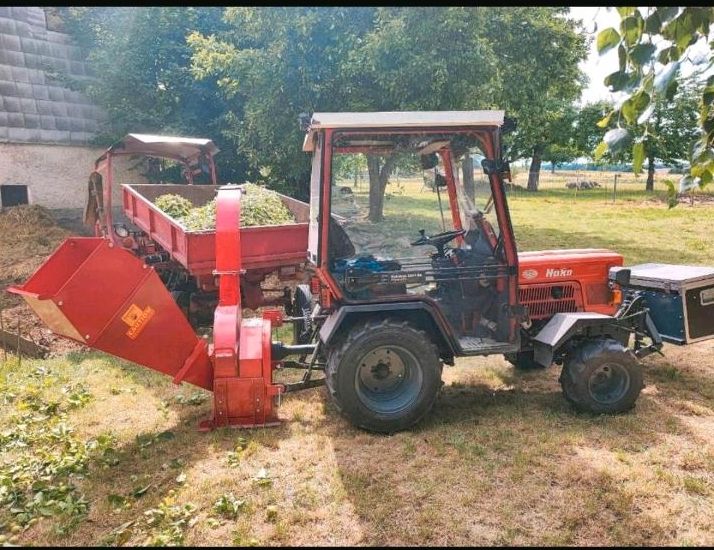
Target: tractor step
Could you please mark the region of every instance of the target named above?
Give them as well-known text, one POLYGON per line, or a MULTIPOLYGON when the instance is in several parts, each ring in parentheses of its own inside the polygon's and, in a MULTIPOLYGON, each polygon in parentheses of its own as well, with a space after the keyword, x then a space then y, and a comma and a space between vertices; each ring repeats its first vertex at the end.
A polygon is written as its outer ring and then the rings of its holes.
POLYGON ((499 342, 490 338, 484 338, 469 336, 459 337, 459 344, 464 355, 479 355, 496 354, 512 352, 518 350, 518 346, 510 343, 499 342))

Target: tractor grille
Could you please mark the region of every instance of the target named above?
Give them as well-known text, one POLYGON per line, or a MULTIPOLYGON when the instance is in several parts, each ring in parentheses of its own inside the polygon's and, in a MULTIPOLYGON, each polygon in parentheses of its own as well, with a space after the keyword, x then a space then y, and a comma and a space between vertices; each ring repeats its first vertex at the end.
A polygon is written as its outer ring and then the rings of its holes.
POLYGON ((566 283, 562 284, 551 284, 529 285, 520 287, 520 303, 528 307, 529 313, 531 319, 540 319, 550 317, 556 313, 575 312, 581 309, 582 301, 579 290, 576 283, 566 283))

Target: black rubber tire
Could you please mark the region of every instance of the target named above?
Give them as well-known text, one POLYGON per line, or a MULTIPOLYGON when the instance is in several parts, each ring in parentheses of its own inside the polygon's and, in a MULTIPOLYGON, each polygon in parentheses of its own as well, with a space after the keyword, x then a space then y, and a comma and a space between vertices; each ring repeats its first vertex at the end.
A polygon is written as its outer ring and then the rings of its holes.
POLYGON ((312 296, 309 285, 301 284, 296 287, 290 314, 294 316, 299 316, 304 318, 300 321, 293 323, 294 344, 306 344, 310 342, 312 330, 312 321, 311 317, 313 304, 312 303, 312 296))
POLYGON ((534 360, 534 353, 531 349, 531 351, 520 352, 504 354, 504 358, 518 370, 535 370, 544 369, 544 366, 534 360))
POLYGON ((352 328, 344 340, 328 351, 326 374, 326 386, 332 401, 340 413, 356 426, 372 432, 392 433, 409 428, 421 420, 433 406, 442 385, 441 378, 442 366, 437 349, 427 334, 402 321, 385 319, 369 321, 352 328), (370 353, 375 353, 381 349, 390 349, 398 354, 405 353, 410 362, 409 369, 415 369, 413 374, 409 374, 400 382, 396 399, 400 399, 409 392, 415 396, 408 403, 394 412, 379 411, 368 403, 368 399, 360 395, 359 385, 360 369, 365 367, 363 360, 370 353), (408 379, 413 376, 419 379, 415 383, 408 379))
POLYGON ((579 410, 599 414, 615 414, 625 412, 633 408, 643 386, 643 375, 641 366, 632 352, 615 339, 598 339, 585 342, 566 358, 560 378, 564 396, 579 410), (611 385, 618 386, 613 389, 611 385))

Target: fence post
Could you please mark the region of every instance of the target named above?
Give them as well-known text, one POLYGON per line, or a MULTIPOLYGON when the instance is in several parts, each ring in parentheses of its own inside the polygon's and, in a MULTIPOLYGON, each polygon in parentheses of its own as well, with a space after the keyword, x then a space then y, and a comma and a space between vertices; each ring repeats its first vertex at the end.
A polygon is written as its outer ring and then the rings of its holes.
POLYGON ((616 196, 617 182, 619 174, 617 172, 614 176, 613 195, 613 204, 616 200, 616 196))

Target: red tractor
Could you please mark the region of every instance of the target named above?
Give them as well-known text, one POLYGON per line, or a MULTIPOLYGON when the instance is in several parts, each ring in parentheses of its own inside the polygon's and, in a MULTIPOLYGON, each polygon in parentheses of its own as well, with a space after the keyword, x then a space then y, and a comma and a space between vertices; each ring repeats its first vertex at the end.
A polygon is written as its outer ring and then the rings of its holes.
MULTIPOLYGON (((256 228, 240 229, 240 191, 233 187, 219 189, 216 231, 200 258, 212 264, 210 273, 193 274, 186 258, 186 231, 156 214, 139 228, 140 239, 151 241, 167 263, 187 277, 202 281, 191 287, 198 293, 217 293, 211 346, 192 334, 181 313, 158 280, 141 272, 152 267, 109 232, 89 241, 71 238, 23 287, 14 288, 57 332, 214 391, 214 415, 207 427, 223 425, 254 426, 278 422, 273 403, 284 392, 325 383, 335 407, 354 424, 368 430, 388 433, 411 427, 428 413, 440 392, 442 364, 453 365, 456 357, 500 354, 520 369, 562 365, 561 384, 565 398, 578 408, 595 413, 618 413, 632 408, 644 384, 639 358, 661 350, 663 340, 681 345, 713 336, 714 269, 650 264, 624 269, 622 255, 603 249, 553 250, 518 254, 503 179, 511 173, 502 156, 503 111, 444 112, 315 113, 305 124, 304 151, 313 155, 307 244, 296 231, 271 246, 305 250, 309 284, 298 285, 285 310, 265 310, 262 319, 242 319, 240 310, 247 255, 242 245, 256 228), (383 209, 391 215, 376 223, 354 214, 352 191, 336 188, 340 170, 357 155, 366 155, 368 168, 384 187, 388 169, 423 170, 424 186, 416 198, 370 189, 370 204, 377 219, 383 209), (469 189, 458 180, 457 161, 466 153, 480 155, 485 180, 469 189), (296 342, 288 346, 271 341, 271 326, 285 322, 295 323, 296 342), (304 369, 303 381, 292 386, 273 382, 275 368, 304 369), (159 222, 168 224, 164 241, 157 243, 159 222), (122 294, 113 281, 120 266, 122 294), (86 304, 70 313, 67 301, 86 304), (391 199, 398 208, 384 208, 391 199), (90 319, 100 309, 104 317, 90 319)), ((261 249, 260 276, 286 262, 268 247, 261 249)), ((125 186, 125 211, 137 223, 130 187, 125 186)))

